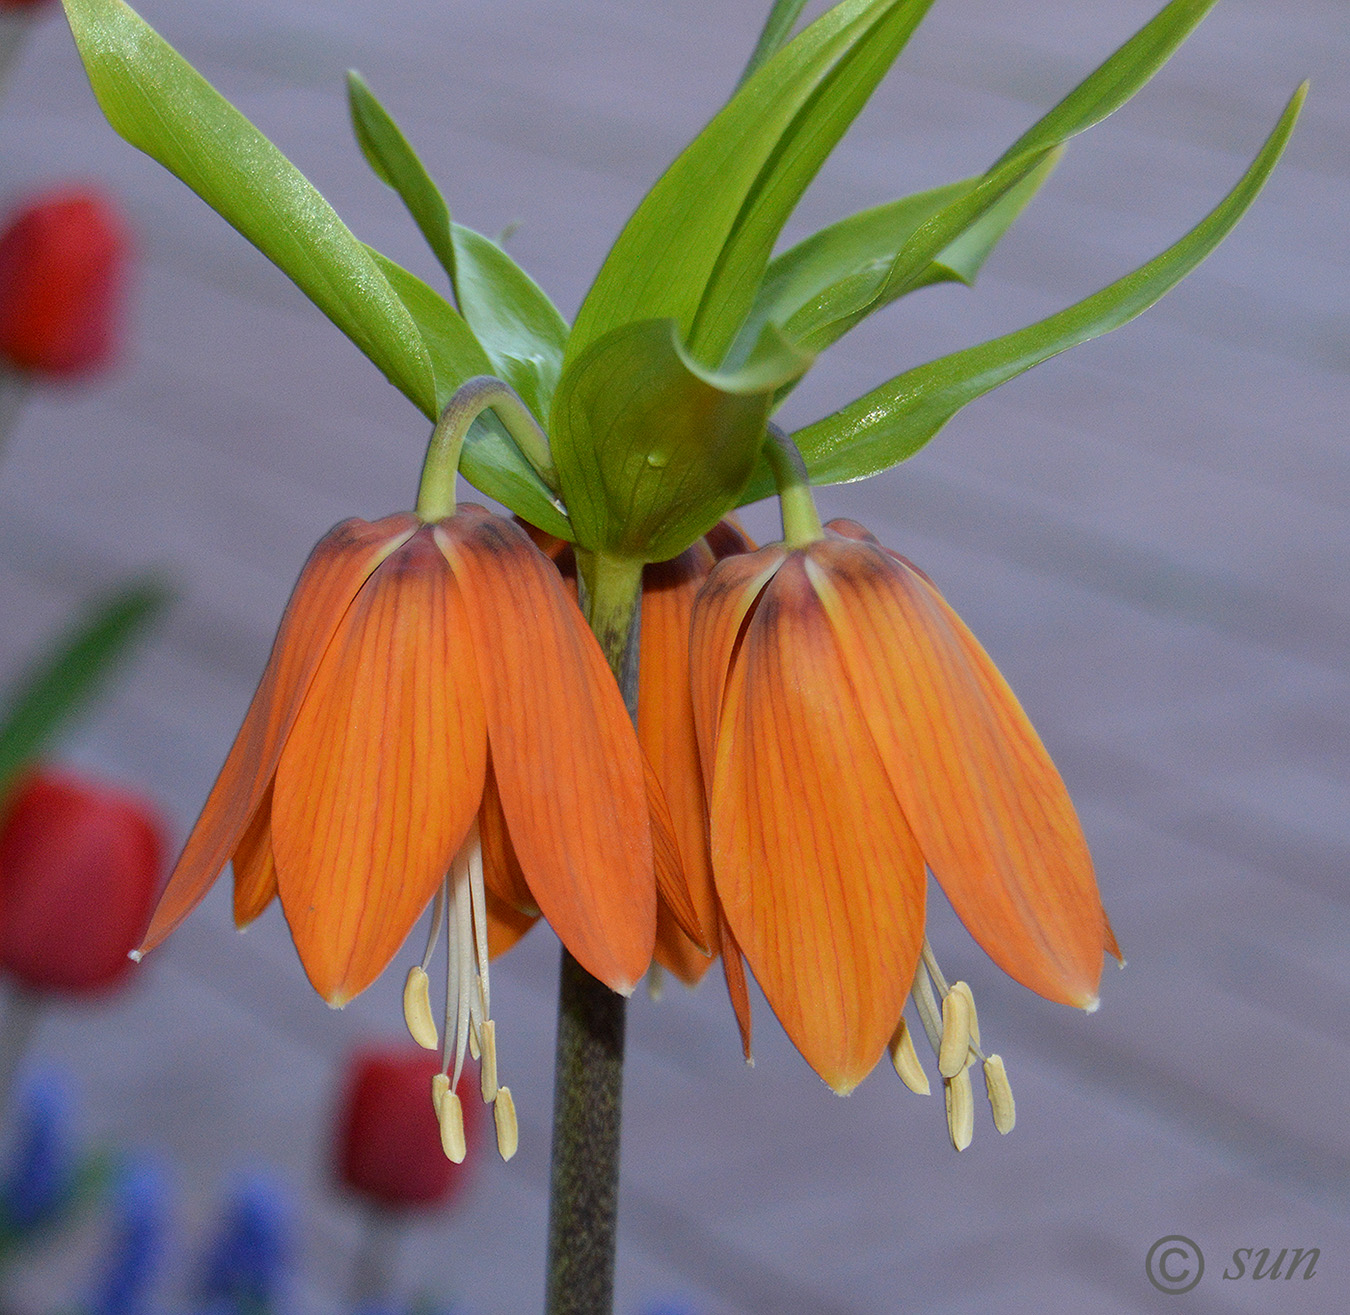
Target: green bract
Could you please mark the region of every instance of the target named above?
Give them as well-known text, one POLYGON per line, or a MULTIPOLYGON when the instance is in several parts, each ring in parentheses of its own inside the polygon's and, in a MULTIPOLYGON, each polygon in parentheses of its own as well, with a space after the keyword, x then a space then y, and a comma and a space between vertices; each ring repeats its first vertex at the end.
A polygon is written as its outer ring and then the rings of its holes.
MULTIPOLYGON (((398 126, 358 74, 349 75, 350 114, 360 148, 378 177, 397 192, 445 271, 448 298, 359 241, 287 159, 120 0, 63 0, 98 101, 118 132, 176 173, 287 273, 425 415, 434 418, 466 380, 492 374, 509 384, 548 432, 555 468, 531 465, 490 411, 473 422, 460 465, 469 482, 533 523, 602 556, 635 563, 673 557, 732 508, 774 491, 760 454, 766 421, 817 355, 873 311, 940 280, 972 283, 991 250, 1045 181, 1070 139, 1113 113, 1152 77, 1211 8, 1215 0, 1174 0, 1010 146, 986 172, 847 217, 775 257, 779 234, 808 185, 914 32, 933 0, 841 0, 790 40, 803 0, 776 0, 738 89, 651 189, 622 230, 569 328, 551 301, 497 244, 452 220, 450 209, 398 126)), ((1303 99, 1300 87, 1254 162, 1215 210, 1166 251, 1084 300, 1025 329, 908 370, 794 436, 815 482, 844 481, 876 474, 918 451, 965 403, 1062 350, 1123 324, 1161 297, 1214 249, 1256 197, 1288 140, 1303 99)))

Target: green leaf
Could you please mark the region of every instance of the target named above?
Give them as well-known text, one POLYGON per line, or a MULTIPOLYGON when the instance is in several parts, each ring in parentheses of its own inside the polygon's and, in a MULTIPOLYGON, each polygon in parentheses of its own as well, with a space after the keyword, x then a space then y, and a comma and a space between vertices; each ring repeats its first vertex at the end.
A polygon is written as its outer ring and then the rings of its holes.
POLYGON ((433 390, 431 366, 411 318, 361 242, 354 237, 323 198, 279 150, 221 96, 121 0, 64 0, 67 16, 96 97, 111 125, 128 141, 171 170, 286 273, 315 304, 375 363, 395 386, 424 410, 433 390))
POLYGON ((566 321, 534 281, 495 242, 457 223, 453 227, 455 254, 455 295, 464 316, 492 360, 495 373, 514 388, 542 423, 546 425, 569 333, 566 321))
MULTIPOLYGON (((546 531, 570 540, 573 532, 550 490, 518 449, 496 417, 489 412, 479 417, 471 428, 461 454, 460 473, 479 490, 546 531)), ((435 407, 425 412, 434 422, 455 391, 471 378, 494 374, 491 361, 458 312, 442 296, 416 276, 372 249, 372 254, 416 322, 433 364, 436 390, 435 407)))
POLYGON ((567 350, 568 363, 614 328, 639 320, 672 319, 696 359, 720 362, 750 308, 779 232, 804 190, 918 24, 932 0, 845 0, 825 13, 759 69, 658 180, 620 234, 580 309, 567 350))
POLYGON ((553 453, 577 542, 590 550, 630 560, 657 561, 673 557, 708 530, 733 506, 755 463, 774 391, 807 368, 811 359, 795 350, 771 328, 744 367, 733 373, 714 373, 695 365, 679 342, 677 326, 667 320, 628 324, 611 331, 566 369, 555 399, 552 424, 553 453))
POLYGON ((349 105, 354 131, 364 156, 377 176, 398 193, 450 280, 460 311, 488 355, 492 373, 510 383, 543 424, 561 367, 569 327, 557 309, 527 274, 495 243, 471 229, 452 222, 446 202, 398 126, 357 72, 348 74, 349 105))
POLYGON ((161 614, 171 597, 164 584, 150 579, 117 588, 92 604, 66 634, 11 687, 0 710, 0 798, 9 789, 18 774, 43 752, 74 716, 95 700, 117 664, 124 660, 131 646, 161 614))
POLYGON ((774 0, 754 49, 738 81, 738 87, 746 81, 774 54, 786 43, 805 4, 805 0, 774 0))
MULTIPOLYGON (((1162 297, 1217 247, 1257 196, 1288 142, 1306 94, 1306 83, 1295 92, 1258 156, 1224 200, 1186 235, 1154 259, 1086 299, 1025 329, 937 360, 900 375, 837 412, 793 435, 815 483, 860 480, 890 467, 921 449, 962 406, 1054 355, 1127 323, 1162 297)), ((741 501, 746 503, 774 491, 767 469, 759 469, 741 501)))
POLYGON ((1155 75, 1210 9, 1216 0, 1173 0, 1016 141, 983 176, 863 213, 814 235, 771 263, 732 360, 748 347, 765 322, 779 323, 789 338, 818 353, 868 315, 913 290, 943 280, 972 281, 989 252, 1051 172, 1065 144, 1118 109, 1155 75))
POLYGON ((455 270, 450 211, 440 192, 398 127, 357 71, 349 70, 347 78, 349 110, 354 133, 362 153, 375 174, 400 196, 422 235, 454 284, 455 270))

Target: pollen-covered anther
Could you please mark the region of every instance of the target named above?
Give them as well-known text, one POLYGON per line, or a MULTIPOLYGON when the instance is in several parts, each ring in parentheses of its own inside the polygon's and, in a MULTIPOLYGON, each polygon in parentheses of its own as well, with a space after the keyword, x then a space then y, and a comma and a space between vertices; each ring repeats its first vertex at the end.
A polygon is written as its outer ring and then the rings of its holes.
POLYGON ((452 1163, 462 1163, 465 1158, 467 1149, 462 1105, 459 1096, 447 1086, 437 1108, 442 1150, 452 1163))
POLYGON ((428 973, 419 965, 413 965, 409 970, 404 989, 403 1000, 404 1019, 412 1039, 424 1049, 435 1050, 439 1044, 439 1033, 431 1010, 428 973))
POLYGON ((497 1090, 493 1104, 495 1128, 499 1153, 504 1161, 509 1161, 517 1151, 519 1142, 519 1127, 514 1103, 509 1087, 501 1086, 497 1090))
POLYGON ((495 1022, 489 1019, 484 1021, 481 1031, 480 1083, 483 1102, 491 1103, 496 1099, 499 1091, 497 1073, 497 1066, 495 1036, 495 1022))
POLYGON ((974 1116, 973 1093, 968 1068, 963 1068, 945 1082, 946 1108, 949 1132, 954 1148, 959 1152, 967 1148, 973 1139, 974 1116))
POLYGON ((977 1012, 971 987, 964 981, 958 981, 952 984, 951 990, 962 994, 966 999, 969 1011, 969 1031, 971 1048, 978 1053, 980 1045, 980 1035, 977 1012))
POLYGON ((971 1025, 973 1013, 969 988, 964 992, 953 988, 944 995, 942 1003, 942 1030, 938 1061, 939 1070, 944 1078, 952 1079, 965 1068, 969 1061, 972 1035, 971 1025))
POLYGON ((928 1095, 931 1091, 930 1083, 916 1052, 912 1035, 903 1016, 890 1040, 889 1051, 895 1072, 909 1089, 917 1094, 928 1095))
POLYGON ((985 1061, 983 1067, 987 1093, 996 1129, 1001 1134, 1006 1134, 1014 1128, 1016 1115, 1014 1098, 1001 1055, 993 1054, 985 1061))

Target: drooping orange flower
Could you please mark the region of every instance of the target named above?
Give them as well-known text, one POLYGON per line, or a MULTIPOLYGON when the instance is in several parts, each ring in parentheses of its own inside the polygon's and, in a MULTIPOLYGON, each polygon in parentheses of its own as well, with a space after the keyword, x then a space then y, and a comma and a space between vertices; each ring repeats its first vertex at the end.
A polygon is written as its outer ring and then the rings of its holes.
POLYGON ((655 961, 691 986, 700 980, 714 961, 720 948, 720 918, 709 853, 707 800, 693 715, 689 638, 695 599, 719 559, 748 551, 754 546, 737 524, 725 519, 709 534, 673 560, 644 568, 641 613, 638 717, 638 736, 667 801, 683 879, 707 953, 694 943, 664 901, 658 905, 655 961))
POLYGON ((236 920, 245 925, 278 895, 310 983, 331 1005, 342 1005, 379 976, 450 873, 451 945, 462 984, 455 1079, 471 1015, 476 1040, 487 1017, 486 989, 468 989, 469 963, 485 971, 488 939, 510 939, 511 909, 487 904, 478 815, 486 797, 500 809, 530 897, 583 968, 615 990, 628 993, 649 966, 654 932, 653 864, 641 751, 605 659, 554 569, 513 523, 472 505, 431 524, 405 513, 372 523, 352 519, 336 527, 316 546, 297 583, 253 703, 155 914, 143 948, 160 943, 206 893, 227 860, 234 860, 236 920))
MULTIPOLYGON (((694 714, 708 784, 713 881, 735 946, 723 946, 733 987, 738 945, 791 1039, 828 1085, 845 1094, 871 1070, 894 1034, 924 949, 926 867, 931 870, 974 938, 1005 972, 1050 1000, 1092 1008, 1106 951, 1119 955, 1099 899, 1086 842, 1061 779, 1018 703, 987 655, 925 575, 850 522, 835 521, 818 540, 792 550, 780 543, 718 564, 697 599, 692 626, 694 714)), ((747 1004, 739 1007, 748 1045, 747 1004)))

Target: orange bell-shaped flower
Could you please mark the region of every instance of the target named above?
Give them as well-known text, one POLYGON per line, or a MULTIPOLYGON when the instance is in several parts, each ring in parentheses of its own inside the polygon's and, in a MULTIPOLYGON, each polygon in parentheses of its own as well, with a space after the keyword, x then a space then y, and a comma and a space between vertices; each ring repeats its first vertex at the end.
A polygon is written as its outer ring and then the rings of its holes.
POLYGON ((410 514, 340 524, 319 543, 300 576, 253 704, 160 902, 143 948, 158 944, 202 898, 228 859, 235 859, 237 918, 245 923, 278 894, 311 984, 330 1004, 341 1005, 379 976, 437 891, 470 832, 482 802, 489 754, 511 840, 535 903, 582 966, 615 990, 630 992, 651 959, 655 900, 641 752, 604 657, 550 564, 513 523, 471 505, 429 525, 410 514))
POLYGON ((925 576, 851 523, 836 522, 820 537, 793 548, 780 544, 720 562, 698 598, 692 622, 693 701, 701 754, 709 786, 711 851, 715 886, 730 930, 791 1039, 827 1084, 846 1093, 873 1068, 896 1028, 924 946, 926 866, 931 869, 974 938, 1009 975, 1048 998, 1086 1008, 1094 1006, 1104 950, 1116 952, 1097 891, 1086 843, 1061 779, 1018 703, 987 655, 925 576))

